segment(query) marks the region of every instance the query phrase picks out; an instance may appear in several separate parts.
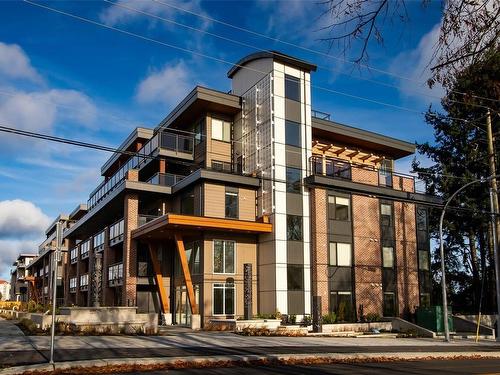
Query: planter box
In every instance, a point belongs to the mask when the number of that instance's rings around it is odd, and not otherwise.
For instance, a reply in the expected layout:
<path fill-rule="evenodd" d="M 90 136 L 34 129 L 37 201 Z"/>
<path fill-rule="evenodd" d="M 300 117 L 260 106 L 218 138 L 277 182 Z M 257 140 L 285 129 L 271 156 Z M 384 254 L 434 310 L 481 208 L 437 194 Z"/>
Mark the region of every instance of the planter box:
<path fill-rule="evenodd" d="M 322 332 L 325 333 L 350 332 L 369 332 L 373 329 L 389 331 L 389 332 L 393 329 L 392 322 L 374 322 L 370 323 L 349 323 L 327 324 L 322 324 Z"/>
<path fill-rule="evenodd" d="M 221 330 L 239 332 L 245 328 L 249 328 L 258 329 L 266 328 L 272 331 L 277 330 L 281 323 L 281 319 L 264 319 L 246 320 L 224 319 L 212 319 L 208 322 L 213 330 Z"/>

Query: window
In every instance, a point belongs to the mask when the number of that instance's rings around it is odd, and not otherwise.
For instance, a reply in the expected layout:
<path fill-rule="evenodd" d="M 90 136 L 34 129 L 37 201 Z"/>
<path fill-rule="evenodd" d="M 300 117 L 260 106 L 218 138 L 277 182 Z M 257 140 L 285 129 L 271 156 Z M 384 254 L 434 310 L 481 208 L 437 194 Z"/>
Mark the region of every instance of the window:
<path fill-rule="evenodd" d="M 427 231 L 427 213 L 425 209 L 423 209 L 419 208 L 418 210 L 417 208 L 417 230 L 422 231 Z"/>
<path fill-rule="evenodd" d="M 394 266 L 394 251 L 393 247 L 383 247 L 382 249 L 383 263 L 383 267 L 386 268 L 393 268 Z"/>
<path fill-rule="evenodd" d="M 90 244 L 90 240 L 88 240 L 84 242 L 80 245 L 80 254 L 83 259 L 89 255 Z"/>
<path fill-rule="evenodd" d="M 93 241 L 93 248 L 95 249 L 99 247 L 104 244 L 104 235 L 105 235 L 104 231 L 102 231 L 94 236 Z"/>
<path fill-rule="evenodd" d="M 304 289 L 303 270 L 303 266 L 301 265 L 287 264 L 287 289 L 290 291 L 301 291 Z"/>
<path fill-rule="evenodd" d="M 330 219 L 345 221 L 350 220 L 350 199 L 336 196 L 328 196 L 329 208 L 329 215 Z"/>
<path fill-rule="evenodd" d="M 293 215 L 287 215 L 287 240 L 298 241 L 302 241 L 303 237 L 303 227 L 302 218 L 301 216 Z"/>
<path fill-rule="evenodd" d="M 340 243 L 330 242 L 329 250 L 329 265 L 334 266 L 351 266 L 352 262 L 352 258 L 351 243 Z"/>
<path fill-rule="evenodd" d="M 391 292 L 384 292 L 383 299 L 383 315 L 386 316 L 395 316 L 395 306 L 396 308 L 395 299 L 395 294 Z"/>
<path fill-rule="evenodd" d="M 226 240 L 214 240 L 213 244 L 213 273 L 235 273 L 235 242 Z"/>
<path fill-rule="evenodd" d="M 300 79 L 289 75 L 285 74 L 285 97 L 296 101 L 300 101 Z"/>
<path fill-rule="evenodd" d="M 429 252 L 426 250 L 419 250 L 418 253 L 419 259 L 418 266 L 419 264 L 419 269 L 425 271 L 429 271 Z"/>
<path fill-rule="evenodd" d="M 185 250 L 189 268 L 191 274 L 199 274 L 200 272 L 200 246 L 199 242 L 195 241 L 196 242 L 189 243 L 186 245 L 186 249 Z"/>
<path fill-rule="evenodd" d="M 200 120 L 202 121 L 197 122 L 194 127 L 194 139 L 195 145 L 197 145 L 203 141 L 203 136 L 204 120 Z"/>
<path fill-rule="evenodd" d="M 352 304 L 352 293 L 349 291 L 330 291 L 329 310 L 331 312 L 335 312 L 337 316 L 337 321 L 342 322 L 351 321 L 353 317 Z"/>
<path fill-rule="evenodd" d="M 287 120 L 285 120 L 285 144 L 288 145 L 299 147 L 301 147 L 301 124 L 293 121 Z"/>
<path fill-rule="evenodd" d="M 228 218 L 238 218 L 238 192 L 236 191 L 226 191 L 225 194 L 225 217 Z"/>
<path fill-rule="evenodd" d="M 301 191 L 301 170 L 297 168 L 287 167 L 286 168 L 286 192 L 289 193 L 300 193 Z"/>
<path fill-rule="evenodd" d="M 233 283 L 227 283 L 223 284 L 222 283 L 218 284 L 213 284 L 213 315 L 233 315 L 235 310 L 235 288 Z"/>
<path fill-rule="evenodd" d="M 392 175 L 393 165 L 392 160 L 388 159 L 384 159 L 381 163 L 379 170 L 379 184 L 382 186 L 392 187 Z"/>
<path fill-rule="evenodd" d="M 392 205 L 388 204 L 381 204 L 381 222 L 382 226 L 386 226 L 388 227 L 392 225 Z"/>
<path fill-rule="evenodd" d="M 193 191 L 189 191 L 182 196 L 181 201 L 181 214 L 192 215 L 194 215 L 194 193 Z"/>
<path fill-rule="evenodd" d="M 228 142 L 230 142 L 231 138 L 231 123 L 229 122 L 218 119 L 212 118 L 212 139 Z"/>

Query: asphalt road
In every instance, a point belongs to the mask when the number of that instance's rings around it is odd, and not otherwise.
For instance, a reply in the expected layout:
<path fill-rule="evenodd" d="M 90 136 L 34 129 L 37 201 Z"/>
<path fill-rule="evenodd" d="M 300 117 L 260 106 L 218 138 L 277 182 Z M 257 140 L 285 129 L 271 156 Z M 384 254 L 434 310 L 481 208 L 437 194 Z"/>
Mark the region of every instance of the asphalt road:
<path fill-rule="evenodd" d="M 179 370 L 159 371 L 136 373 L 132 374 L 161 375 L 211 375 L 209 374 L 220 375 L 249 374 L 251 375 L 274 374 L 303 375 L 334 374 L 381 374 L 385 375 L 396 374 L 407 374 L 411 375 L 435 373 L 439 372 L 439 375 L 478 374 L 500 374 L 500 360 L 456 360 L 452 361 L 422 361 L 400 362 L 372 363 L 339 364 L 323 365 L 293 366 L 282 366 L 278 367 L 270 366 L 244 367 L 236 367 L 205 369 L 191 369 Z"/>

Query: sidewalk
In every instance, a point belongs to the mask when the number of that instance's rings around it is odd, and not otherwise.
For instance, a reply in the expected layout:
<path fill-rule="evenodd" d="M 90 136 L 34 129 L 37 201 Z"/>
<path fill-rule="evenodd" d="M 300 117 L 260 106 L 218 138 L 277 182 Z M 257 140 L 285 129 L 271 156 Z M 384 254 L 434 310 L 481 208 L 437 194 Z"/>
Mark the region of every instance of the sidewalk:
<path fill-rule="evenodd" d="M 78 365 L 82 366 L 126 363 L 130 364 L 163 363 L 181 360 L 223 360 L 252 360 L 273 359 L 284 357 L 289 358 L 329 357 L 337 359 L 386 357 L 395 359 L 408 357 L 421 358 L 430 356 L 448 358 L 455 356 L 476 356 L 500 358 L 500 345 L 493 341 L 483 341 L 476 343 L 470 340 L 459 340 L 448 343 L 434 339 L 374 338 L 295 337 L 247 337 L 225 332 L 188 332 L 170 336 L 56 336 L 55 362 L 67 362 L 64 366 Z M 0 362 L 4 367 L 34 364 L 42 365 L 47 363 L 50 341 L 50 336 L 6 336 L 5 332 L 14 332 L 13 323 L 9 321 L 0 321 Z M 78 363 L 73 361 L 86 361 Z"/>

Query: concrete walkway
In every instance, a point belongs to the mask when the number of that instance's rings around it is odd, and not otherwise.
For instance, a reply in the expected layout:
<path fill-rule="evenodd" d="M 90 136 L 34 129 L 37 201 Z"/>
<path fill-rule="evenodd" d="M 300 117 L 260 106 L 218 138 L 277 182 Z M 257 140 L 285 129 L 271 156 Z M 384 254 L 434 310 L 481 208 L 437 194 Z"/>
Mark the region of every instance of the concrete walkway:
<path fill-rule="evenodd" d="M 56 336 L 55 362 L 78 363 L 73 361 L 85 361 L 85 363 L 108 363 L 112 361 L 133 361 L 141 363 L 147 358 L 151 361 L 172 361 L 180 358 L 201 359 L 213 359 L 218 357 L 233 358 L 260 358 L 272 356 L 347 356 L 388 356 L 399 357 L 411 355 L 423 356 L 434 355 L 474 355 L 481 352 L 483 356 L 491 355 L 500 358 L 500 344 L 486 340 L 476 343 L 470 340 L 459 340 L 448 343 L 435 339 L 321 337 L 248 337 L 225 332 L 180 332 L 176 335 L 164 336 Z M 0 322 L 0 364 L 4 367 L 32 364 L 43 364 L 47 362 L 50 342 L 50 336 L 24 336 L 11 321 Z"/>
<path fill-rule="evenodd" d="M 0 317 L 0 337 L 7 337 L 24 336 L 23 332 L 15 325 L 13 321 L 7 320 L 4 319 Z"/>

